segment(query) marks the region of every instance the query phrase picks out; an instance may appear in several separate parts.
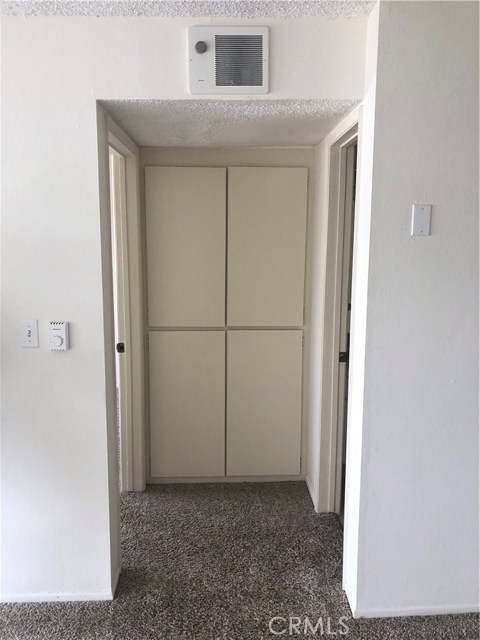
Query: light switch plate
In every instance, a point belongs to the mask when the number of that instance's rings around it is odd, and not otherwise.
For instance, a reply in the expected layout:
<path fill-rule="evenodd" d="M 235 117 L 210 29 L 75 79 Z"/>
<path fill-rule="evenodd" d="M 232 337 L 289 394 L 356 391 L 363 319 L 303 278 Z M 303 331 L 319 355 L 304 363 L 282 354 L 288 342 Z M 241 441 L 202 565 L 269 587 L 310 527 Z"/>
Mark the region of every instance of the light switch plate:
<path fill-rule="evenodd" d="M 411 236 L 430 236 L 431 214 L 432 205 L 426 204 L 413 204 L 412 209 Z"/>
<path fill-rule="evenodd" d="M 38 327 L 38 320 L 27 320 L 22 323 L 22 348 L 39 348 Z"/>

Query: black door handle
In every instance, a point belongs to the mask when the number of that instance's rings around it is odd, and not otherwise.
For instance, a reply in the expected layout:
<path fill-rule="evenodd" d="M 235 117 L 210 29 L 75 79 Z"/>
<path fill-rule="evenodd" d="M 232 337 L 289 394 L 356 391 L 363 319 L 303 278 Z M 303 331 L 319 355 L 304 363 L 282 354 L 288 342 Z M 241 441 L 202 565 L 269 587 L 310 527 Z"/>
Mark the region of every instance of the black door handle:
<path fill-rule="evenodd" d="M 124 353 L 125 351 L 125 347 L 124 343 L 117 343 L 116 348 L 117 353 Z"/>

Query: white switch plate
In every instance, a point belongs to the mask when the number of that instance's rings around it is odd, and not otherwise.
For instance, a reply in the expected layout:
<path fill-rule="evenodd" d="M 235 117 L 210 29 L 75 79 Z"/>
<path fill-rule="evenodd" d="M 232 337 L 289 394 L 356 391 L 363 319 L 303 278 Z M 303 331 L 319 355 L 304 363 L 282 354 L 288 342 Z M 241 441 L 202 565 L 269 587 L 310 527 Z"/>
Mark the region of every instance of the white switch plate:
<path fill-rule="evenodd" d="M 39 348 L 38 327 L 38 320 L 27 320 L 22 323 L 22 348 Z"/>
<path fill-rule="evenodd" d="M 424 204 L 413 204 L 412 209 L 411 236 L 430 236 L 431 214 L 432 205 Z"/>
<path fill-rule="evenodd" d="M 69 323 L 65 321 L 51 321 L 49 327 L 49 350 L 54 351 L 65 351 L 69 349 Z"/>

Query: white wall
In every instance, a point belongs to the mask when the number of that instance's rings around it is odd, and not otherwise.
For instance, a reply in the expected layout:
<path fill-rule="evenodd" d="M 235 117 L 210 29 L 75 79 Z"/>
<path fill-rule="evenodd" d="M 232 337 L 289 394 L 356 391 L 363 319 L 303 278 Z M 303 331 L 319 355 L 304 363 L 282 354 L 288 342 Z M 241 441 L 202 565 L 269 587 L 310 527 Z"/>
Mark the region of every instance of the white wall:
<path fill-rule="evenodd" d="M 478 84 L 478 4 L 447 2 L 385 3 L 381 6 L 377 65 L 373 15 L 369 70 L 377 91 L 368 84 L 364 108 L 360 220 L 364 222 L 357 244 L 353 350 L 350 423 L 348 500 L 356 506 L 347 525 L 345 587 L 356 616 L 474 609 L 477 605 L 478 432 Z M 96 99 L 186 99 L 185 19 L 2 18 L 2 595 L 3 599 L 109 598 L 116 573 L 118 513 L 109 507 L 109 466 L 112 417 L 109 340 L 108 291 L 102 287 L 102 274 L 106 269 L 105 217 L 101 226 Z M 358 98 L 363 95 L 364 21 L 309 20 L 272 21 L 272 92 L 267 98 Z M 409 238 L 410 206 L 415 199 L 434 203 L 432 237 L 419 239 Z M 72 321 L 72 351 L 61 354 L 46 351 L 46 323 L 52 318 Z M 40 319 L 40 350 L 19 349 L 19 321 L 32 317 Z M 366 335 L 365 361 L 361 336 Z"/>
<path fill-rule="evenodd" d="M 353 610 L 357 601 L 359 537 L 361 487 L 362 479 L 364 378 L 366 350 L 366 323 L 368 303 L 368 280 L 372 199 L 372 179 L 374 156 L 375 128 L 375 110 L 378 52 L 379 8 L 378 3 L 368 20 L 367 31 L 365 81 L 365 96 L 361 111 L 359 126 L 357 161 L 357 181 L 352 284 L 351 339 L 349 373 L 346 480 L 344 514 L 344 546 L 343 585 Z"/>
<path fill-rule="evenodd" d="M 367 253 L 366 238 L 358 236 L 353 347 L 355 355 L 366 324 L 365 358 L 353 363 L 348 452 L 347 505 L 350 510 L 346 531 L 345 588 L 355 615 L 377 616 L 472 611 L 478 609 L 478 424 L 478 293 L 478 167 L 478 2 L 384 2 L 380 8 L 376 94 L 364 104 L 364 146 L 361 159 L 369 164 L 373 148 L 372 181 L 361 176 L 359 225 L 369 220 L 368 203 L 371 197 L 370 246 Z M 410 238 L 409 231 L 411 206 L 414 201 L 433 203 L 432 234 L 426 238 Z M 360 267 L 359 261 L 369 253 L 369 262 Z M 363 293 L 368 285 L 368 303 Z"/>
<path fill-rule="evenodd" d="M 99 214 L 106 209 L 105 193 L 99 189 L 99 171 L 105 188 L 105 175 L 97 145 L 97 99 L 186 99 L 186 20 L 148 18 L 66 18 L 2 17 L 2 379 L 2 598 L 12 600 L 110 598 L 117 571 L 118 512 L 109 508 L 109 488 L 115 500 L 115 490 L 111 483 L 113 458 L 111 449 L 113 424 L 111 304 L 108 282 L 108 223 Z M 310 19 L 289 21 L 258 21 L 272 26 L 272 92 L 267 98 L 361 98 L 365 20 Z M 46 346 L 48 320 L 63 319 L 71 321 L 72 349 L 66 353 L 49 353 Z M 19 322 L 27 318 L 39 318 L 41 349 L 23 351 L 19 346 Z"/>

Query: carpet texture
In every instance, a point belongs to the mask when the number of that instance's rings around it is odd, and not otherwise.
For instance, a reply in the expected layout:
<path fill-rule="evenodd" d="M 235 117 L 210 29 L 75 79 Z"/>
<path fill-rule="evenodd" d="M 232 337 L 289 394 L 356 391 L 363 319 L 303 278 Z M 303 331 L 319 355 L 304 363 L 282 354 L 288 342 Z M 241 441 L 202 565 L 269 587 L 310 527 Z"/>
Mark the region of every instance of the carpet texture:
<path fill-rule="evenodd" d="M 478 615 L 468 615 L 362 620 L 353 620 L 341 587 L 342 531 L 337 517 L 332 514 L 315 514 L 304 483 L 260 483 L 235 485 L 176 485 L 149 487 L 144 494 L 127 494 L 122 497 L 122 528 L 123 568 L 115 600 L 110 602 L 31 604 L 6 604 L 0 606 L 0 639 L 8 640 L 266 640 L 280 637 L 335 637 L 350 640 L 453 640 L 460 639 L 477 640 L 479 636 Z M 276 635 L 269 630 L 269 621 L 273 616 L 301 618 L 299 633 Z M 287 627 L 288 623 L 278 619 L 272 627 L 278 633 Z M 304 627 L 305 616 L 315 625 L 321 620 L 316 632 Z"/>

